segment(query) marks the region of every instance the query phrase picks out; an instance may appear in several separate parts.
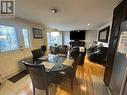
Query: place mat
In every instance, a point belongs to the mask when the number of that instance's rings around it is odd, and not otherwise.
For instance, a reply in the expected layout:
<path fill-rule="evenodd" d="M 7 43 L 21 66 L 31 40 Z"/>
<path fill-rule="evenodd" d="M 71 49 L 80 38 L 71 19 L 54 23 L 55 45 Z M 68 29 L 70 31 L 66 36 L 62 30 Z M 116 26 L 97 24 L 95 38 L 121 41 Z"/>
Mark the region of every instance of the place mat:
<path fill-rule="evenodd" d="M 70 66 L 72 66 L 72 65 L 74 61 L 75 60 L 69 59 L 65 59 L 65 60 L 62 64 Z"/>
<path fill-rule="evenodd" d="M 37 59 L 43 60 L 47 60 L 48 58 L 48 56 L 43 56 Z"/>
<path fill-rule="evenodd" d="M 55 64 L 50 62 L 41 62 L 43 63 L 40 63 L 44 65 L 46 69 L 52 69 Z"/>
<path fill-rule="evenodd" d="M 51 70 L 52 71 L 60 71 L 61 69 L 61 71 L 68 68 L 69 66 L 62 64 L 58 64 L 54 66 Z"/>
<path fill-rule="evenodd" d="M 66 54 L 56 54 L 61 57 L 66 57 Z"/>
<path fill-rule="evenodd" d="M 8 79 L 8 80 L 14 83 L 15 83 L 21 79 L 22 78 L 26 76 L 27 74 L 28 76 L 28 71 L 26 70 L 23 71 Z"/>

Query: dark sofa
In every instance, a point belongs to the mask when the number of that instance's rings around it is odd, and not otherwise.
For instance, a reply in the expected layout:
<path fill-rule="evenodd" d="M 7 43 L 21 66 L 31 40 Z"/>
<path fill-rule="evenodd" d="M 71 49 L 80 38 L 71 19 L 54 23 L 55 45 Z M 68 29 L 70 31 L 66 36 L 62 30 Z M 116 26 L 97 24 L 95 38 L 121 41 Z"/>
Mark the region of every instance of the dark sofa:
<path fill-rule="evenodd" d="M 59 46 L 50 46 L 50 50 L 51 54 L 64 54 L 66 57 L 68 50 L 68 46 L 66 45 L 61 45 Z"/>

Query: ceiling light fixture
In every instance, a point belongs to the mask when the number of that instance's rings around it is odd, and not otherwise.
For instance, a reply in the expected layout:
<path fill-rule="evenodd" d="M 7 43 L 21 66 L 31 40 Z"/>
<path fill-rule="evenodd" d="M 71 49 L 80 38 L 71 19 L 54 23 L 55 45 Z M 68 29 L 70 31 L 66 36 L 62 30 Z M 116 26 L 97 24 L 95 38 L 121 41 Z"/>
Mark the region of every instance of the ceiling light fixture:
<path fill-rule="evenodd" d="M 87 24 L 87 26 L 90 26 L 90 24 Z"/>
<path fill-rule="evenodd" d="M 56 9 L 52 9 L 51 12 L 53 13 L 57 13 L 59 11 Z"/>

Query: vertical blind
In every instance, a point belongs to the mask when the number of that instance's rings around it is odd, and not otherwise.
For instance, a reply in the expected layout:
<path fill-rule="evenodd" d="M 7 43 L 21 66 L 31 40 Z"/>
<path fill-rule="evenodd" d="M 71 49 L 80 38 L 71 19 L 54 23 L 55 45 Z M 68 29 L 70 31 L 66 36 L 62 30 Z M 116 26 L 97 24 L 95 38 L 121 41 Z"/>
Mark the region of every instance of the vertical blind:
<path fill-rule="evenodd" d="M 15 27 L 5 26 L 4 25 L 0 25 L 0 52 L 5 52 L 19 49 L 18 41 L 15 29 Z"/>

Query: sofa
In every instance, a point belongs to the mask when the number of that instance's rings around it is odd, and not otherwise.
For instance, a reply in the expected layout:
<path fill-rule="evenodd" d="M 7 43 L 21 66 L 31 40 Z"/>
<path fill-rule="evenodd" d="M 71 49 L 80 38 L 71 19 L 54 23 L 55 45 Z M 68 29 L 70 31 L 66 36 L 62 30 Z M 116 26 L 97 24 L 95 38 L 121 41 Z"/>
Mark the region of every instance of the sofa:
<path fill-rule="evenodd" d="M 68 46 L 66 45 L 60 45 L 62 46 L 58 46 L 59 50 L 58 54 L 59 53 L 67 54 L 68 50 Z"/>
<path fill-rule="evenodd" d="M 53 54 L 63 54 L 67 55 L 68 50 L 68 46 L 66 45 L 61 45 L 59 46 L 50 46 L 50 53 Z"/>

